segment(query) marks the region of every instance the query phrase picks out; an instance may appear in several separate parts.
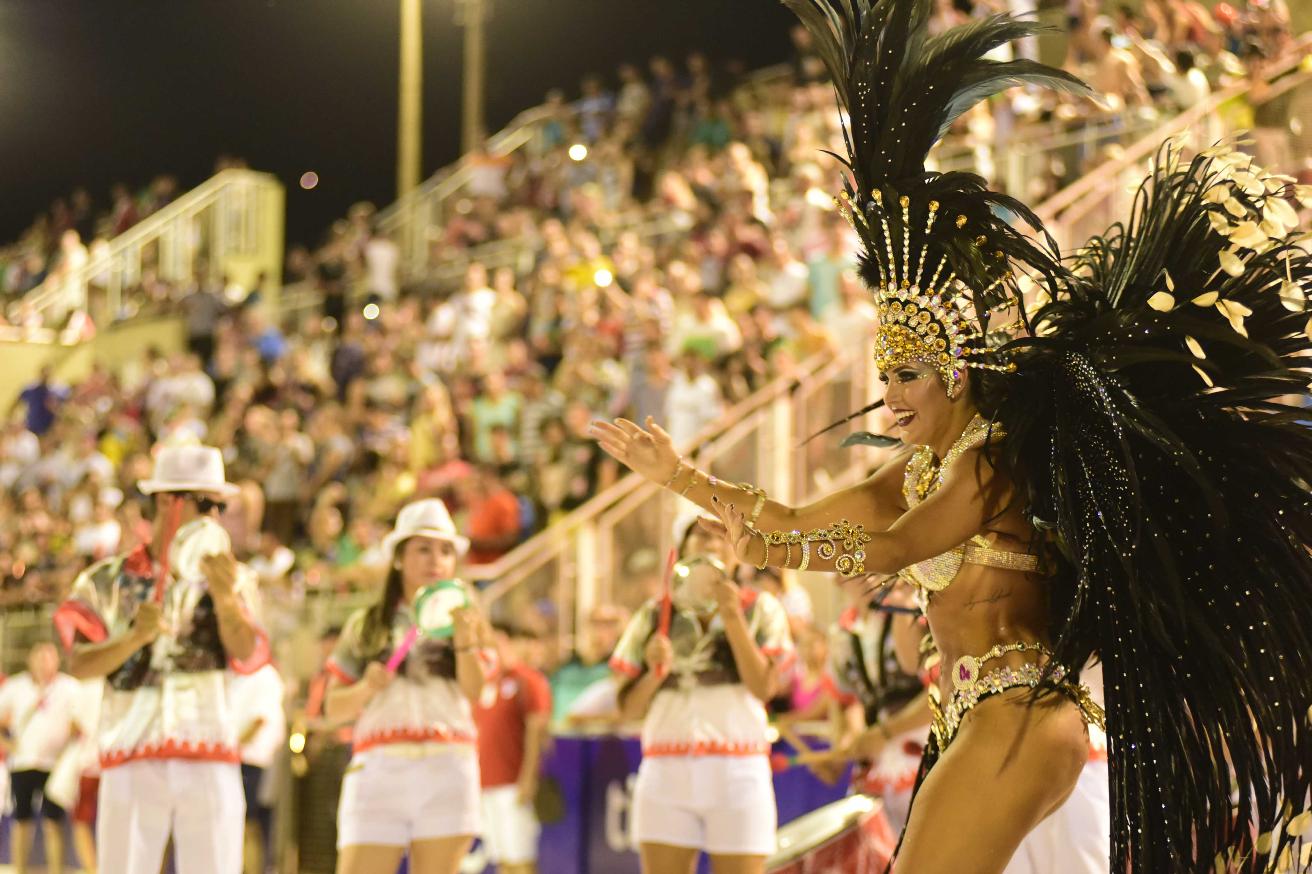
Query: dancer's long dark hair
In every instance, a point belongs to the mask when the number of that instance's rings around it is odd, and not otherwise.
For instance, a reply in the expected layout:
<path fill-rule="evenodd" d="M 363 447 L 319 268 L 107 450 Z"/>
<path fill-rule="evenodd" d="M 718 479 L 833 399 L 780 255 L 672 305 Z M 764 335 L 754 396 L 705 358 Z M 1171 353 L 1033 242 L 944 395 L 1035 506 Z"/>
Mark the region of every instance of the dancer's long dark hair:
<path fill-rule="evenodd" d="M 390 645 L 390 631 L 404 591 L 402 572 L 394 562 L 388 570 L 383 590 L 378 600 L 368 608 L 362 621 L 360 636 L 360 645 L 364 661 L 374 660 L 382 655 Z M 393 559 L 402 552 L 408 540 L 398 544 L 395 550 Z"/>

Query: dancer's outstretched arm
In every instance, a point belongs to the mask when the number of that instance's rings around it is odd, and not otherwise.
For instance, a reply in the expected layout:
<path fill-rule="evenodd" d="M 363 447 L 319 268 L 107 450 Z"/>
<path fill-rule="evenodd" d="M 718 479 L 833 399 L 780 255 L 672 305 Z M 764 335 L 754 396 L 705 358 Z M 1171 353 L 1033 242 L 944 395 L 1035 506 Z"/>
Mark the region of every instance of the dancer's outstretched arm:
<path fill-rule="evenodd" d="M 717 513 L 717 506 L 733 506 L 758 530 L 808 530 L 827 526 L 840 519 L 864 526 L 868 530 L 882 530 L 891 526 L 906 510 L 901 495 L 903 472 L 910 452 L 901 453 L 863 482 L 824 497 L 808 505 L 792 507 L 770 499 L 761 490 L 751 490 L 738 484 L 718 480 L 684 462 L 678 454 L 668 434 L 649 416 L 644 427 L 623 418 L 611 422 L 595 421 L 592 425 L 592 435 L 607 453 L 640 475 L 690 500 L 710 513 Z"/>
<path fill-rule="evenodd" d="M 712 507 L 740 559 L 751 564 L 837 572 L 850 576 L 859 573 L 895 573 L 914 563 L 946 553 L 985 530 L 1010 498 L 1010 484 L 987 463 L 981 463 L 979 449 L 964 453 L 943 472 L 942 486 L 917 506 L 900 514 L 885 530 L 855 529 L 861 516 L 831 514 L 814 528 L 800 527 L 774 531 L 763 525 L 754 531 L 736 504 L 713 502 Z M 789 543 L 774 543 L 772 536 L 797 532 Z"/>

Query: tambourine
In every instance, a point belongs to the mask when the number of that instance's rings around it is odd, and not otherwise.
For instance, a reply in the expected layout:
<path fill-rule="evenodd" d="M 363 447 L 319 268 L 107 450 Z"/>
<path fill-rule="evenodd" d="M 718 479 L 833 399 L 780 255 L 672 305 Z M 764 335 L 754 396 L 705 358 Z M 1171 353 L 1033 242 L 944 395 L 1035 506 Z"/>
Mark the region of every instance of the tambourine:
<path fill-rule="evenodd" d="M 420 589 L 414 598 L 414 609 L 415 623 L 388 661 L 386 666 L 389 672 L 396 672 L 421 634 L 432 639 L 444 639 L 452 637 L 455 631 L 455 613 L 459 610 L 472 606 L 465 585 L 456 579 L 439 580 Z"/>

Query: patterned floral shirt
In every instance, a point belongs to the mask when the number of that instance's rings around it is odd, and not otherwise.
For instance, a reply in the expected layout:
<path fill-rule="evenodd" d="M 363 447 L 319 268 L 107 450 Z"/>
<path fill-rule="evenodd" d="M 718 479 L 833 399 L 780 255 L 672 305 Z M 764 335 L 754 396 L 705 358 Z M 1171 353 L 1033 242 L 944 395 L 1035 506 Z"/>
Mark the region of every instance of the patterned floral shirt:
<path fill-rule="evenodd" d="M 456 656 L 452 639 L 429 639 L 421 634 L 398 669 L 396 679 L 371 699 L 354 725 L 354 750 L 358 753 L 369 749 L 421 744 L 472 746 L 477 737 L 471 705 L 456 681 Z M 347 621 L 335 650 L 328 660 L 327 669 L 338 682 L 349 685 L 361 680 L 370 661 L 385 663 L 415 625 L 410 605 L 400 604 L 383 640 L 366 640 L 365 623 L 368 608 L 355 611 Z M 488 653 L 480 651 L 479 656 L 486 666 L 494 661 Z"/>
<path fill-rule="evenodd" d="M 706 623 L 694 613 L 672 609 L 669 633 L 674 654 L 673 668 L 654 699 L 643 725 L 643 756 L 753 755 L 769 753 L 768 721 L 764 705 L 743 686 L 721 619 L 716 614 Z M 743 609 L 752 638 L 766 656 L 782 666 L 792 659 L 794 652 L 786 614 L 774 595 L 742 590 Z M 610 662 L 612 669 L 629 682 L 646 671 L 643 654 L 648 640 L 658 630 L 661 605 L 659 600 L 650 601 L 637 611 L 618 643 Z"/>
<path fill-rule="evenodd" d="M 170 549 L 170 578 L 163 595 L 163 614 L 169 631 L 136 652 L 106 677 L 98 734 L 101 764 L 105 769 L 138 759 L 179 759 L 238 762 L 237 733 L 228 696 L 226 670 L 249 674 L 269 661 L 268 637 L 258 627 L 255 651 L 243 661 L 230 658 L 223 648 L 213 599 L 197 562 L 186 557 L 201 544 L 222 549 L 228 542 L 226 533 L 214 520 L 203 517 L 179 528 Z M 159 566 L 146 547 L 93 564 L 76 579 L 68 598 L 55 613 L 55 626 L 62 644 L 68 652 L 81 643 L 99 643 L 128 633 L 141 603 L 154 595 Z M 248 619 L 258 616 L 255 574 L 239 564 L 235 592 Z"/>

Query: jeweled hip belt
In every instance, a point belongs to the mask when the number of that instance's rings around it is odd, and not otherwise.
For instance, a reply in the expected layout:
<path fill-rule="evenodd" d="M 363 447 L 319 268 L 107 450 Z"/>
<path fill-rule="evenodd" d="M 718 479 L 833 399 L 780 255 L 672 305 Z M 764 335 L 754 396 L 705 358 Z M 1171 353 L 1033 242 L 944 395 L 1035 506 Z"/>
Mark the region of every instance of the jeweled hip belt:
<path fill-rule="evenodd" d="M 983 664 L 1012 652 L 1033 652 L 1051 658 L 1051 653 L 1041 643 L 998 644 L 981 656 L 963 656 L 954 662 L 951 675 L 953 690 L 948 702 L 936 716 L 933 727 L 940 749 L 945 749 L 957 733 L 966 714 L 985 698 L 1016 688 L 1035 688 L 1043 681 L 1072 698 L 1080 708 L 1087 722 L 1105 730 L 1104 710 L 1093 700 L 1088 687 L 1067 680 L 1065 669 L 1060 666 L 1049 666 L 1037 663 L 1028 663 L 1016 666 L 1004 666 L 987 672 L 983 671 Z"/>

